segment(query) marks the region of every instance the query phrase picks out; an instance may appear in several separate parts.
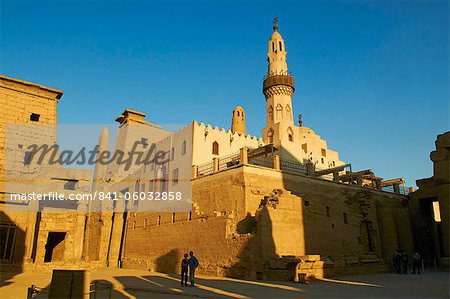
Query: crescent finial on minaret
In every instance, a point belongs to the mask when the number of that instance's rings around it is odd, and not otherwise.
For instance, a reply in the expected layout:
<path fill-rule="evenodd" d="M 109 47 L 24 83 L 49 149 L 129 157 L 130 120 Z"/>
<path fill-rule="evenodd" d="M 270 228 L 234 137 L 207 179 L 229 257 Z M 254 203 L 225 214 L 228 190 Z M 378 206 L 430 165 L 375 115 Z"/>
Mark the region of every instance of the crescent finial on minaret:
<path fill-rule="evenodd" d="M 278 31 L 278 26 L 277 21 L 278 23 L 278 19 L 276 16 L 273 20 L 273 29 L 274 31 Z"/>

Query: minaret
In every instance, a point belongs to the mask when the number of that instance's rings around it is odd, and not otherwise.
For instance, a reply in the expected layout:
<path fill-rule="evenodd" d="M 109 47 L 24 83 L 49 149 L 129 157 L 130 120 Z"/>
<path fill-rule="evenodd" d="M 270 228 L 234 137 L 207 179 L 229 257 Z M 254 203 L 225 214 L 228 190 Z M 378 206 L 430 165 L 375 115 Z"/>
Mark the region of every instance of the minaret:
<path fill-rule="evenodd" d="M 231 129 L 232 133 L 236 133 L 246 135 L 246 121 L 245 110 L 240 106 L 238 106 L 234 108 L 233 112 Z"/>
<path fill-rule="evenodd" d="M 274 31 L 268 43 L 268 71 L 263 84 L 263 92 L 266 98 L 267 118 L 266 122 L 267 124 L 263 132 L 264 139 L 266 143 L 274 143 L 270 135 L 273 135 L 274 126 L 281 123 L 289 127 L 294 126 L 292 106 L 292 98 L 294 90 L 294 77 L 288 73 L 288 69 L 286 59 L 287 54 L 284 41 L 281 35 L 278 31 L 277 18 L 273 19 L 273 29 Z"/>

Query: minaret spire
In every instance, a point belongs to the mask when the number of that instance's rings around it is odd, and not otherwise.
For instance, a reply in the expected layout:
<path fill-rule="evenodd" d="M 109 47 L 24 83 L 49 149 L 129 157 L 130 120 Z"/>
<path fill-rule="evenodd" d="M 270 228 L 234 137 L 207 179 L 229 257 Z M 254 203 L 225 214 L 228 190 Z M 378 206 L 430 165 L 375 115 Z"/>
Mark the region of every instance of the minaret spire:
<path fill-rule="evenodd" d="M 294 90 L 294 77 L 289 74 L 286 60 L 287 54 L 284 40 L 278 30 L 278 18 L 273 18 L 273 32 L 268 43 L 268 71 L 263 84 L 263 92 L 266 98 L 267 114 L 267 123 L 266 127 L 263 131 L 265 142 L 277 144 L 277 140 L 271 136 L 276 136 L 279 138 L 284 138 L 284 135 L 289 136 L 288 131 L 291 132 L 294 125 L 292 103 L 292 98 Z M 283 132 L 276 132 L 281 130 L 280 124 L 283 126 Z"/>
<path fill-rule="evenodd" d="M 288 74 L 288 69 L 286 59 L 287 54 L 284 41 L 281 35 L 278 30 L 278 18 L 275 17 L 273 20 L 273 32 L 268 44 L 268 76 L 275 75 Z"/>

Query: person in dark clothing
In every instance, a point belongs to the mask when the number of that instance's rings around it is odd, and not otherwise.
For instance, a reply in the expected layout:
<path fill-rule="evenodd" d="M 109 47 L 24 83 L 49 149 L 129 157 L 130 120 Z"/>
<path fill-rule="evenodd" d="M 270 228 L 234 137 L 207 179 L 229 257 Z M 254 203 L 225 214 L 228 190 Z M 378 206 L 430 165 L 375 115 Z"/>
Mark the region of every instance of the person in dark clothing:
<path fill-rule="evenodd" d="M 412 274 L 415 274 L 417 268 L 417 273 L 420 274 L 421 266 L 421 256 L 417 249 L 415 249 L 412 256 L 413 258 L 413 270 Z"/>
<path fill-rule="evenodd" d="M 194 256 L 193 251 L 190 251 L 189 266 L 190 285 L 192 287 L 194 287 L 195 274 L 195 270 L 199 265 L 199 263 L 196 257 Z"/>
<path fill-rule="evenodd" d="M 403 270 L 403 273 L 406 274 L 407 274 L 408 262 L 408 253 L 407 255 L 406 251 L 402 250 L 401 255 L 401 262 Z"/>
<path fill-rule="evenodd" d="M 401 274 L 401 249 L 396 249 L 398 250 L 394 251 L 393 258 L 393 262 L 395 271 L 397 274 Z"/>
<path fill-rule="evenodd" d="M 187 286 L 187 281 L 189 264 L 188 253 L 184 254 L 184 257 L 181 262 L 181 286 Z"/>

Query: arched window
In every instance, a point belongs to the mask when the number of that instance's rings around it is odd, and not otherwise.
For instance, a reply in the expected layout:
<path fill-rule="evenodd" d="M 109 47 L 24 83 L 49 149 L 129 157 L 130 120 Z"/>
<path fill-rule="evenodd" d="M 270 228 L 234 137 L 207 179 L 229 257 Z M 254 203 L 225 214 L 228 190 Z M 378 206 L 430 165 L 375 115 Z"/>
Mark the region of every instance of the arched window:
<path fill-rule="evenodd" d="M 273 144 L 273 138 L 274 132 L 272 128 L 270 128 L 267 134 L 269 142 L 269 144 Z"/>
<path fill-rule="evenodd" d="M 292 143 L 293 139 L 293 132 L 291 128 L 288 128 L 288 135 L 289 141 L 291 141 Z"/>
<path fill-rule="evenodd" d="M 219 155 L 219 144 L 215 141 L 214 143 L 213 141 L 212 148 L 212 154 L 215 155 Z"/>
<path fill-rule="evenodd" d="M 282 43 L 283 42 L 279 41 L 279 47 L 280 51 L 284 51 L 282 49 Z"/>
<path fill-rule="evenodd" d="M 272 44 L 272 51 L 275 52 L 275 45 L 273 41 Z"/>
<path fill-rule="evenodd" d="M 240 116 L 240 112 L 238 110 L 237 112 L 237 116 Z"/>
<path fill-rule="evenodd" d="M 287 104 L 285 109 L 286 109 L 287 118 L 290 119 L 292 119 L 292 115 L 291 106 L 290 108 L 289 104 Z"/>
<path fill-rule="evenodd" d="M 277 119 L 283 119 L 283 106 L 282 108 L 281 104 L 278 104 L 276 108 L 276 113 Z"/>
<path fill-rule="evenodd" d="M 184 155 L 185 155 L 187 151 L 187 148 L 186 141 L 183 141 L 182 146 L 182 152 L 181 150 L 183 156 Z"/>
<path fill-rule="evenodd" d="M 268 117 L 269 121 L 273 121 L 273 107 L 271 106 L 269 106 L 267 114 L 268 114 Z"/>
<path fill-rule="evenodd" d="M 175 155 L 175 149 L 176 148 L 172 147 L 171 152 L 171 159 L 173 162 Z"/>

